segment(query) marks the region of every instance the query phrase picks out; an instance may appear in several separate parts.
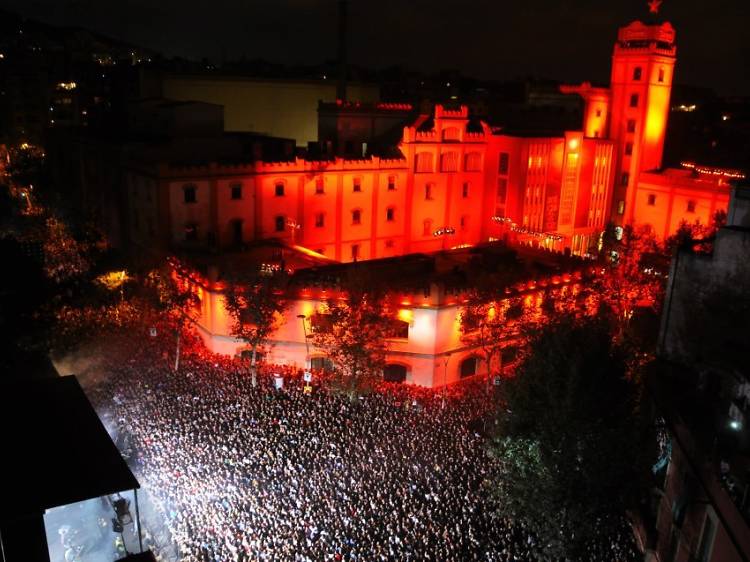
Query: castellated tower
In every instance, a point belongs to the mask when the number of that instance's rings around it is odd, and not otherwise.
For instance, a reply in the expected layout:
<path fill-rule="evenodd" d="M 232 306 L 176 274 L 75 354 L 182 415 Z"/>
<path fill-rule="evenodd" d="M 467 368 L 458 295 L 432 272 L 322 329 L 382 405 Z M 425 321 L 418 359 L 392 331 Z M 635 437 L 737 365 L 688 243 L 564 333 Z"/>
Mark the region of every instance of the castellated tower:
<path fill-rule="evenodd" d="M 648 24 L 636 21 L 619 29 L 613 55 L 610 90 L 610 105 L 608 114 L 609 138 L 616 142 L 616 173 L 612 205 L 612 219 L 619 224 L 631 222 L 633 217 L 635 184 L 640 172 L 661 168 L 674 67 L 676 59 L 675 30 L 670 23 Z"/>

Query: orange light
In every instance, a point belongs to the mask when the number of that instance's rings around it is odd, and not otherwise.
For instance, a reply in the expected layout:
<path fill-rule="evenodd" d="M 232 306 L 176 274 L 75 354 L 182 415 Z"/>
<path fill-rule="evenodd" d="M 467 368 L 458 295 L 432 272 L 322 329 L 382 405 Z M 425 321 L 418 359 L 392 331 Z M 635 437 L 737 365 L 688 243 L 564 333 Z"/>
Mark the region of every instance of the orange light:
<path fill-rule="evenodd" d="M 574 151 L 579 147 L 579 142 L 577 138 L 573 138 L 568 142 L 568 146 L 569 150 Z"/>
<path fill-rule="evenodd" d="M 408 309 L 399 309 L 397 316 L 399 320 L 411 324 L 413 323 L 413 312 Z"/>

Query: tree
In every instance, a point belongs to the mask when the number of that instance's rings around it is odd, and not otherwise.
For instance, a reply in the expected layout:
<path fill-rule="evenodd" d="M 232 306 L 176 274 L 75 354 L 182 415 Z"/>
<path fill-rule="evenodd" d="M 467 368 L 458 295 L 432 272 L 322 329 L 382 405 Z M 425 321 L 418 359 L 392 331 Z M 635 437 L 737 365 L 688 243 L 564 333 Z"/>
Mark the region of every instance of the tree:
<path fill-rule="evenodd" d="M 312 322 L 312 340 L 314 345 L 324 351 L 334 366 L 336 385 L 352 399 L 360 392 L 370 387 L 382 374 L 385 363 L 388 344 L 388 339 L 393 333 L 395 319 L 382 293 L 371 286 L 358 270 L 350 269 L 342 283 L 341 289 L 346 295 L 345 299 L 328 302 L 326 312 Z"/>
<path fill-rule="evenodd" d="M 627 334 L 630 322 L 637 307 L 648 307 L 655 311 L 660 309 L 665 287 L 665 276 L 668 265 L 658 244 L 649 227 L 636 227 L 628 225 L 624 227 L 610 227 L 605 237 L 604 251 L 601 258 L 603 274 L 597 278 L 595 289 L 614 325 L 616 338 L 623 339 Z"/>
<path fill-rule="evenodd" d="M 150 270 L 146 275 L 143 285 L 147 304 L 158 315 L 167 315 L 173 320 L 175 327 L 176 348 L 174 370 L 178 371 L 181 354 L 181 339 L 182 333 L 188 324 L 196 320 L 200 301 L 184 267 L 175 259 L 170 259 L 163 267 Z"/>
<path fill-rule="evenodd" d="M 287 273 L 282 269 L 274 271 L 250 270 L 230 273 L 224 295 L 224 303 L 232 321 L 230 329 L 233 336 L 245 342 L 251 349 L 251 360 L 250 369 L 253 385 L 257 385 L 256 361 L 258 348 L 262 346 L 283 320 L 282 314 L 289 304 L 286 295 L 288 280 Z"/>
<path fill-rule="evenodd" d="M 627 375 L 624 353 L 613 341 L 610 325 L 600 317 L 582 318 L 564 316 L 542 328 L 514 378 L 506 384 L 507 402 L 498 422 L 498 432 L 489 445 L 498 462 L 498 470 L 490 482 L 501 515 L 522 523 L 536 533 L 544 546 L 545 558 L 582 559 L 582 552 L 606 545 L 627 514 L 647 490 L 650 450 L 647 432 L 638 415 L 638 389 Z"/>

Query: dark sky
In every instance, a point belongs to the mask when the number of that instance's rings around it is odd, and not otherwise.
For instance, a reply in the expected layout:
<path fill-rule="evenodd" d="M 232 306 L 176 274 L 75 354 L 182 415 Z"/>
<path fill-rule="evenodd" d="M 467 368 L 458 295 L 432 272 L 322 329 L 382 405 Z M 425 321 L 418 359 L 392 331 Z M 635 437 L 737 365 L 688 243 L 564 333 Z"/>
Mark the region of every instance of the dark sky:
<path fill-rule="evenodd" d="M 617 27 L 634 19 L 647 17 L 646 0 L 350 0 L 350 62 L 378 68 L 398 64 L 427 72 L 452 67 L 475 77 L 505 80 L 529 75 L 575 81 L 586 79 L 608 82 L 611 50 Z M 230 59 L 241 55 L 286 63 L 314 63 L 336 57 L 336 0 L 0 0 L 1 6 L 49 23 L 80 25 L 172 55 L 219 60 L 223 48 Z M 714 87 L 721 94 L 750 94 L 750 0 L 664 0 L 660 13 L 676 27 L 678 46 L 677 83 Z"/>

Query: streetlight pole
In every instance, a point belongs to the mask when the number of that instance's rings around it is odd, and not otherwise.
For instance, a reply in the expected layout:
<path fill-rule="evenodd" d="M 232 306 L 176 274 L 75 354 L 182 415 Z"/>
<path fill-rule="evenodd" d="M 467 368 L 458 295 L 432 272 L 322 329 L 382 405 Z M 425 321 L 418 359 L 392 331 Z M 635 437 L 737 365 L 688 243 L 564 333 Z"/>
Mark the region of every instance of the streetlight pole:
<path fill-rule="evenodd" d="M 445 409 L 446 398 L 447 376 L 447 367 L 450 359 L 451 353 L 449 353 L 445 356 L 444 361 L 444 374 L 443 381 L 442 404 L 442 408 Z"/>
<path fill-rule="evenodd" d="M 310 354 L 308 336 L 306 326 L 306 321 L 307 317 L 303 314 L 296 315 L 302 321 L 303 331 L 306 349 L 306 356 L 305 360 L 306 370 L 311 370 L 311 358 Z"/>

